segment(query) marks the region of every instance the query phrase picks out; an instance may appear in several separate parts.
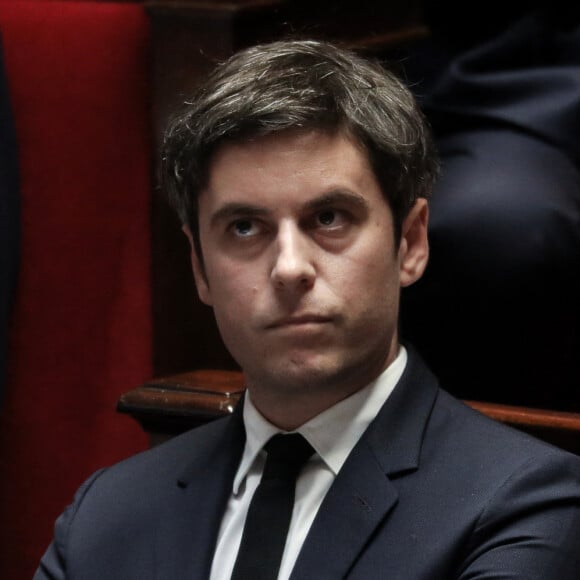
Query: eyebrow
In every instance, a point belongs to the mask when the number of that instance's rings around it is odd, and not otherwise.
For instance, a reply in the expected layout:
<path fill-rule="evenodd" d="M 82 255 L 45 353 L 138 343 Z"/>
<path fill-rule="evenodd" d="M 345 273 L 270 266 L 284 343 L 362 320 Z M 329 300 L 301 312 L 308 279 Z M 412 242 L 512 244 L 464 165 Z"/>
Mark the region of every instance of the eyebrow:
<path fill-rule="evenodd" d="M 347 190 L 339 190 L 337 189 L 323 194 L 309 201 L 303 206 L 302 210 L 313 211 L 323 209 L 335 205 L 346 205 L 355 206 L 363 210 L 369 210 L 369 205 L 367 199 L 360 194 Z M 251 218 L 254 217 L 261 217 L 269 215 L 271 211 L 263 207 L 245 203 L 231 202 L 226 204 L 213 213 L 210 219 L 210 228 L 222 221 L 227 221 L 237 217 Z"/>
<path fill-rule="evenodd" d="M 369 208 L 369 204 L 366 198 L 359 194 L 348 190 L 333 190 L 307 202 L 304 207 L 308 210 L 313 211 L 335 205 L 345 205 L 356 206 L 361 209 L 368 210 Z"/>

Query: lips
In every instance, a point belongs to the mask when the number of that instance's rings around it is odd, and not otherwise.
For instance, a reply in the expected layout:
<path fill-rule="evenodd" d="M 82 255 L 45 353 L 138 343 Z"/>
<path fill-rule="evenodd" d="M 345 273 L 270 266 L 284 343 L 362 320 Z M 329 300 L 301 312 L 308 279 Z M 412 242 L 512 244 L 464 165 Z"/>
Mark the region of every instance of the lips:
<path fill-rule="evenodd" d="M 324 324 L 332 321 L 332 317 L 316 314 L 304 314 L 300 315 L 294 315 L 278 319 L 272 323 L 267 325 L 267 329 L 272 329 L 288 327 L 297 327 L 311 325 Z"/>

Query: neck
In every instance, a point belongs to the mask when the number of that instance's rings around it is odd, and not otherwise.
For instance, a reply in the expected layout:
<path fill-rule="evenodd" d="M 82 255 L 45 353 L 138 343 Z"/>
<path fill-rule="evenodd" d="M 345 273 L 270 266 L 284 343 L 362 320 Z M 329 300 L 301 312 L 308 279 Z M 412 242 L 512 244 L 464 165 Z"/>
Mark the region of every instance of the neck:
<path fill-rule="evenodd" d="M 362 389 L 379 376 L 395 359 L 398 353 L 398 346 L 390 352 L 381 360 L 369 365 L 365 368 L 358 366 L 354 372 L 346 372 L 341 375 L 335 375 L 318 382 L 312 381 L 305 381 L 301 384 L 282 384 L 278 381 L 266 381 L 264 377 L 254 380 L 246 375 L 247 387 L 255 407 L 270 423 L 285 431 L 293 431 L 311 419 Z"/>
<path fill-rule="evenodd" d="M 358 389 L 353 389 L 352 392 L 345 393 L 330 400 L 328 397 L 299 397 L 269 396 L 253 389 L 249 388 L 253 403 L 257 410 L 272 424 L 284 431 L 291 431 L 295 430 L 319 414 L 330 408 L 344 399 L 358 391 Z"/>

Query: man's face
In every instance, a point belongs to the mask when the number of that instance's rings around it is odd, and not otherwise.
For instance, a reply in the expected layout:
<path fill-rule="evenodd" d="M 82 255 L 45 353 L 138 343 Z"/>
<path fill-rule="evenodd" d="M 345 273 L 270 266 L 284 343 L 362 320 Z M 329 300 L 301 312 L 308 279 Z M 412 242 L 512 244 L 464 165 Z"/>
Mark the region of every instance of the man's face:
<path fill-rule="evenodd" d="M 403 237 L 398 249 L 395 244 L 391 212 L 364 153 L 349 137 L 312 131 L 282 133 L 220 148 L 212 160 L 207 188 L 199 196 L 199 226 L 204 269 L 192 251 L 194 272 L 201 301 L 212 306 L 225 344 L 241 366 L 256 406 L 307 396 L 314 407 L 326 407 L 361 388 L 380 373 L 396 357 L 399 289 L 420 277 L 427 258 L 426 226 L 427 210 L 424 199 L 417 203 L 403 225 Z"/>

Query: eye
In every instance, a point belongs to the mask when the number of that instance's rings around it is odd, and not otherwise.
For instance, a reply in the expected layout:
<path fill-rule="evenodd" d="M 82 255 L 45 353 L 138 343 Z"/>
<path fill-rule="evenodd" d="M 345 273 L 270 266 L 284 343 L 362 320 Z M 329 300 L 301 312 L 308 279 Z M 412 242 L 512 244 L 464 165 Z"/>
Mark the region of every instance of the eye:
<path fill-rule="evenodd" d="M 331 226 L 335 222 L 336 216 L 336 212 L 332 210 L 326 210 L 318 214 L 317 219 L 320 224 L 324 226 Z"/>
<path fill-rule="evenodd" d="M 341 228 L 348 224 L 348 214 L 344 211 L 333 209 L 327 209 L 317 213 L 315 217 L 315 223 L 317 227 L 324 229 L 332 230 Z"/>
<path fill-rule="evenodd" d="M 247 238 L 255 236 L 261 233 L 262 229 L 259 223 L 252 219 L 238 219 L 231 224 L 227 229 L 232 232 L 235 237 L 242 238 Z"/>

